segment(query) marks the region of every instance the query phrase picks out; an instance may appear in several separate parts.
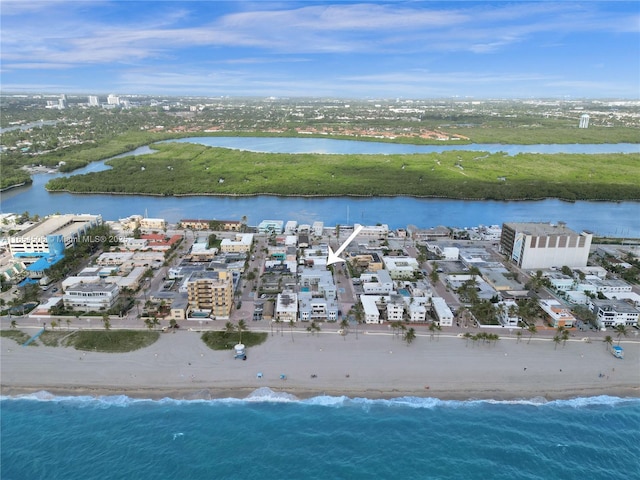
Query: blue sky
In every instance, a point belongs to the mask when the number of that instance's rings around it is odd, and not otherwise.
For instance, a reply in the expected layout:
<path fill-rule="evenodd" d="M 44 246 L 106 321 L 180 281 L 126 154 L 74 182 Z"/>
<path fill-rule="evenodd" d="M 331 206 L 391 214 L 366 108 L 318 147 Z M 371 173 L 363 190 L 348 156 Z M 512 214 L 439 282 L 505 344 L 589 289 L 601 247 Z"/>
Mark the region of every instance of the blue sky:
<path fill-rule="evenodd" d="M 128 1 L 0 0 L 1 31 L 0 76 L 3 92 L 95 93 L 230 96 L 316 96 L 402 98 L 476 97 L 481 98 L 640 98 L 640 1 L 527 2 L 523 1 L 467 2 L 389 1 L 385 2 L 315 1 Z"/>

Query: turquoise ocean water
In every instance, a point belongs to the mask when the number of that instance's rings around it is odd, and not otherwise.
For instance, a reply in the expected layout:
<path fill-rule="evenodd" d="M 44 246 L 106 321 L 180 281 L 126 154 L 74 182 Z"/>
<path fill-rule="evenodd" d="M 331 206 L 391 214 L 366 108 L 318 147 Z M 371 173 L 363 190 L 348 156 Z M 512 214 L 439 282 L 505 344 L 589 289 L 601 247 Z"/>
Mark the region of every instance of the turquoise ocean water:
<path fill-rule="evenodd" d="M 589 479 L 640 478 L 640 399 L 624 399 L 606 396 L 547 402 L 542 399 L 509 402 L 487 401 L 446 401 L 414 397 L 389 400 L 350 399 L 346 397 L 317 397 L 302 401 L 263 388 L 244 400 L 227 399 L 194 401 L 158 400 L 137 400 L 126 397 L 57 397 L 41 392 L 24 398 L 1 398 L 1 476 L 3 480 L 42 479 L 305 479 Z"/>

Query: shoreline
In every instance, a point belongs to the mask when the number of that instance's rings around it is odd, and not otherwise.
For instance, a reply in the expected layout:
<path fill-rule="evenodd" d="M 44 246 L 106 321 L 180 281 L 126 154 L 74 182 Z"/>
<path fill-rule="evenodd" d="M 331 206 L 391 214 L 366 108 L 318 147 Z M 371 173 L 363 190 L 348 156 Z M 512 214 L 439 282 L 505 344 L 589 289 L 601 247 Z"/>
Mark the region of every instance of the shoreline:
<path fill-rule="evenodd" d="M 556 348 L 551 341 L 521 342 L 506 337 L 494 345 L 473 345 L 458 337 L 431 338 L 422 332 L 410 346 L 392 334 L 361 334 L 358 340 L 351 333 L 344 337 L 324 332 L 317 335 L 295 332 L 270 336 L 265 343 L 247 350 L 248 361 L 235 360 L 231 351 L 213 351 L 204 344 L 196 332 L 184 332 L 162 336 L 154 344 L 141 350 L 125 353 L 82 352 L 69 347 L 22 347 L 6 337 L 0 338 L 1 395 L 12 397 L 46 391 L 53 395 L 98 397 L 123 395 L 137 399 L 206 400 L 228 398 L 245 399 L 253 393 L 260 397 L 287 394 L 302 400 L 319 396 L 379 399 L 396 399 L 402 397 L 436 398 L 442 400 L 485 400 L 506 401 L 540 399 L 558 400 L 605 395 L 620 397 L 640 398 L 640 343 L 633 341 L 624 342 L 625 359 L 621 360 L 608 353 L 601 342 L 588 343 L 577 340 L 567 342 L 566 347 Z"/>
<path fill-rule="evenodd" d="M 547 200 L 557 200 L 570 203 L 581 202 L 609 202 L 613 203 L 636 202 L 640 202 L 640 198 L 632 199 L 605 199 L 601 198 L 585 199 L 571 199 L 553 196 L 546 197 L 524 198 L 511 198 L 499 199 L 464 197 L 453 197 L 434 195 L 429 195 L 421 196 L 406 194 L 378 194 L 374 195 L 354 194 L 289 194 L 291 195 L 263 192 L 242 194 L 234 193 L 193 193 L 173 194 L 149 193 L 96 191 L 88 192 L 78 192 L 67 189 L 51 190 L 45 187 L 45 189 L 49 194 L 64 193 L 75 195 L 100 195 L 129 196 L 156 197 L 171 197 L 175 198 L 192 197 L 258 197 L 262 196 L 286 198 L 393 198 L 404 197 L 418 199 L 436 199 L 445 200 L 478 201 L 515 202 L 535 202 Z"/>
<path fill-rule="evenodd" d="M 19 399 L 26 396 L 44 392 L 55 397 L 91 397 L 95 399 L 117 396 L 124 396 L 136 400 L 160 401 L 166 399 L 178 401 L 201 401 L 230 399 L 251 401 L 252 394 L 259 393 L 261 388 L 268 388 L 273 394 L 274 402 L 279 401 L 278 396 L 294 397 L 291 401 L 302 401 L 320 397 L 345 397 L 349 399 L 390 400 L 405 398 L 435 399 L 444 402 L 452 401 L 467 402 L 471 401 L 504 402 L 530 401 L 539 403 L 605 396 L 623 399 L 640 399 L 640 387 L 633 388 L 626 386 L 609 386 L 605 389 L 598 387 L 584 389 L 578 392 L 572 391 L 550 391 L 542 395 L 536 392 L 522 392 L 518 395 L 502 391 L 432 391 L 419 390 L 415 391 L 383 391 L 370 389 L 357 391 L 334 391 L 268 387 L 250 388 L 252 387 L 188 389 L 165 388 L 141 389 L 123 389 L 113 386 L 62 388 L 54 386 L 27 386 L 15 387 L 0 385 L 1 396 L 11 399 Z"/>

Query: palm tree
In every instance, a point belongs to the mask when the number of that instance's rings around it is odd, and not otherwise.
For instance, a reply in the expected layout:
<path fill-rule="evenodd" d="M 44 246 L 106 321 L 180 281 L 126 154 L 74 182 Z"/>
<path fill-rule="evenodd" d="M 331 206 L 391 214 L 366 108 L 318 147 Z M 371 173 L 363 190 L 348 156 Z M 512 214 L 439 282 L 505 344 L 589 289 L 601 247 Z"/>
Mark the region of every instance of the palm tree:
<path fill-rule="evenodd" d="M 68 331 L 70 328 L 71 320 L 67 318 L 66 320 L 67 326 Z"/>
<path fill-rule="evenodd" d="M 346 336 L 349 324 L 347 320 L 345 319 L 343 319 L 340 324 L 340 326 L 343 331 L 343 337 L 346 342 Z"/>
<path fill-rule="evenodd" d="M 561 342 L 561 337 L 559 335 L 555 335 L 553 338 L 553 341 L 555 345 L 554 350 L 557 349 L 557 345 Z"/>
<path fill-rule="evenodd" d="M 468 341 L 473 337 L 471 333 L 467 332 L 462 336 L 466 339 L 466 345 L 464 346 L 468 346 Z"/>
<path fill-rule="evenodd" d="M 619 324 L 614 327 L 614 331 L 616 332 L 618 345 L 620 345 L 620 341 L 622 336 L 627 337 L 628 333 L 626 325 L 622 324 Z"/>
<path fill-rule="evenodd" d="M 411 344 L 416 337 L 415 328 L 411 327 L 404 333 L 403 337 L 407 344 L 407 346 Z"/>
<path fill-rule="evenodd" d="M 436 328 L 435 323 L 433 322 L 429 325 L 428 329 L 430 333 L 430 338 L 431 342 L 433 340 Z"/>
<path fill-rule="evenodd" d="M 107 313 L 103 314 L 102 319 L 105 330 L 109 330 L 111 326 L 109 316 Z"/>
<path fill-rule="evenodd" d="M 520 330 L 519 329 L 516 333 L 517 341 L 517 343 L 519 343 L 521 339 L 522 335 L 522 331 Z"/>
<path fill-rule="evenodd" d="M 230 322 L 226 322 L 225 326 L 224 331 L 225 336 L 232 334 L 236 329 L 235 325 L 234 324 Z"/>
<path fill-rule="evenodd" d="M 283 336 L 281 325 L 282 321 L 281 321 L 280 317 L 275 317 L 277 318 L 273 321 L 276 325 L 276 331 L 281 333 L 281 336 Z"/>
<path fill-rule="evenodd" d="M 236 328 L 239 333 L 239 343 L 242 343 L 242 332 L 244 331 L 248 331 L 248 328 L 245 321 L 242 318 L 238 323 L 237 327 Z"/>
<path fill-rule="evenodd" d="M 527 329 L 530 335 L 529 334 L 529 338 L 527 344 L 529 344 L 531 339 L 533 335 L 537 333 L 537 329 L 535 325 L 531 324 L 533 325 L 529 325 Z"/>
<path fill-rule="evenodd" d="M 613 338 L 609 335 L 607 335 L 604 339 L 603 341 L 605 344 L 607 351 L 613 342 Z"/>
<path fill-rule="evenodd" d="M 313 335 L 316 333 L 319 333 L 321 330 L 320 326 L 314 321 L 312 321 L 310 325 L 307 327 L 307 331 Z"/>
<path fill-rule="evenodd" d="M 569 338 L 570 334 L 569 330 L 565 329 L 564 331 L 563 329 L 561 336 L 563 343 L 563 349 L 566 345 L 566 343 Z"/>
<path fill-rule="evenodd" d="M 295 323 L 293 319 L 290 319 L 288 323 L 289 323 L 290 331 L 292 342 L 293 344 L 294 340 L 293 329 L 295 325 L 293 324 Z M 312 326 L 314 323 L 315 322 L 312 322 Z"/>
<path fill-rule="evenodd" d="M 434 323 L 435 327 L 434 326 L 436 333 L 437 331 L 437 340 L 439 341 L 440 332 L 442 331 L 442 328 L 439 323 Z"/>
<path fill-rule="evenodd" d="M 12 320 L 10 326 L 11 329 L 15 329 L 17 328 L 17 324 L 16 320 Z"/>

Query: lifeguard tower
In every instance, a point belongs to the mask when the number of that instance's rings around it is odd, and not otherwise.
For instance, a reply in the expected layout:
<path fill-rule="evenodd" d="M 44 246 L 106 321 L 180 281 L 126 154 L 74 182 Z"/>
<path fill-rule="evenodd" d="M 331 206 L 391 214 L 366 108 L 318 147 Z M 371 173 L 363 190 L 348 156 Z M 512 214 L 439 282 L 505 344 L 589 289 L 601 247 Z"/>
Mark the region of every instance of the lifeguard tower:
<path fill-rule="evenodd" d="M 246 360 L 246 354 L 245 345 L 240 343 L 234 346 L 234 359 L 239 359 Z"/>
<path fill-rule="evenodd" d="M 623 359 L 624 357 L 624 351 L 622 347 L 617 345 L 612 345 L 610 348 L 611 353 L 617 358 Z"/>

